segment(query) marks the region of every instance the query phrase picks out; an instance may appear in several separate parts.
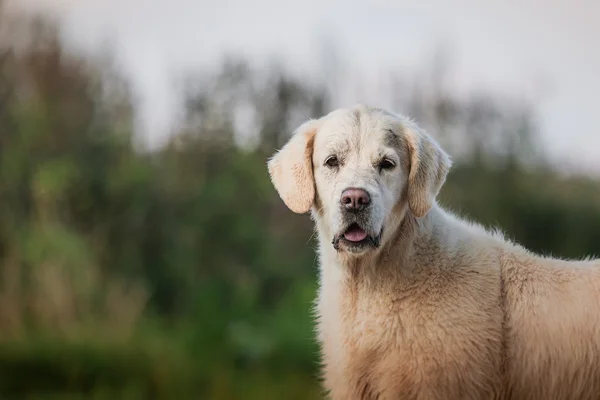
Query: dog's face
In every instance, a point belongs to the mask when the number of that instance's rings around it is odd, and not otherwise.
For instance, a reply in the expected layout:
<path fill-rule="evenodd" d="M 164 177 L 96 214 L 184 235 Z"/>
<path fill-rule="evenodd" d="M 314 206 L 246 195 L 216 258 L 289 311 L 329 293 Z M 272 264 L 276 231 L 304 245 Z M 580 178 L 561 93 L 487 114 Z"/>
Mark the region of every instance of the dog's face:
<path fill-rule="evenodd" d="M 358 255 L 377 249 L 399 225 L 407 209 L 417 217 L 423 217 L 429 210 L 445 178 L 450 165 L 449 158 L 432 139 L 407 120 L 378 109 L 357 106 L 352 108 L 337 110 L 318 120 L 309 121 L 296 130 L 290 140 L 269 162 L 269 171 L 274 185 L 287 206 L 294 212 L 304 213 L 312 209 L 314 216 L 322 230 L 321 234 L 328 234 L 335 249 L 339 252 Z"/>
<path fill-rule="evenodd" d="M 394 211 L 395 206 L 401 198 L 408 178 L 406 146 L 402 144 L 402 139 L 396 122 L 381 113 L 364 113 L 359 110 L 349 111 L 344 110 L 333 113 L 323 119 L 322 124 L 315 136 L 312 157 L 313 173 L 316 189 L 317 218 L 324 218 L 327 226 L 331 229 L 332 243 L 337 250 L 359 254 L 380 245 L 384 228 L 396 215 Z"/>

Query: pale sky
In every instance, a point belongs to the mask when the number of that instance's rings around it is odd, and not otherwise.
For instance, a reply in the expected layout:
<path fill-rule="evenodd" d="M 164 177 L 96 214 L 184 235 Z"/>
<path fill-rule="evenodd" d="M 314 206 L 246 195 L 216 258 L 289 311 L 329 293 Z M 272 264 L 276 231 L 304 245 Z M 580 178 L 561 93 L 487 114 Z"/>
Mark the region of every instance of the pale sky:
<path fill-rule="evenodd" d="M 192 0 L 6 0 L 13 4 L 51 12 L 59 16 L 70 44 L 84 50 L 95 50 L 108 39 L 116 45 L 116 58 L 133 82 L 142 102 L 141 110 L 152 129 L 148 134 L 151 141 L 160 141 L 160 132 L 176 107 L 172 78 L 175 72 L 187 69 L 205 69 L 218 64 L 224 51 L 238 53 L 260 63 L 273 55 L 281 55 L 296 73 L 318 74 L 321 69 L 322 38 L 326 38 L 335 45 L 347 76 L 375 77 L 382 71 L 414 72 L 427 63 L 439 42 L 450 46 L 452 53 L 452 84 L 455 89 L 463 93 L 484 88 L 509 96 L 534 98 L 547 150 L 559 162 L 565 162 L 572 168 L 600 173 L 600 128 L 595 120 L 600 111 L 600 0 L 456 0 L 452 2 L 441 0 L 352 1 L 320 0 L 285 1 L 279 0 L 228 0 L 214 1 Z M 385 107 L 386 100 L 373 92 L 368 99 L 351 97 L 338 99 L 340 107 L 361 101 Z"/>

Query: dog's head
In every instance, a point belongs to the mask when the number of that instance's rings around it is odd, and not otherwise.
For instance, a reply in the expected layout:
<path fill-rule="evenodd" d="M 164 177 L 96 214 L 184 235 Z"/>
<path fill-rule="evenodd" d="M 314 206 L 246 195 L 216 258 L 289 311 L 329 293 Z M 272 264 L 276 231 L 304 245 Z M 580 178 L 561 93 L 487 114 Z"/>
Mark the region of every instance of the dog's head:
<path fill-rule="evenodd" d="M 357 255 L 376 249 L 391 235 L 385 232 L 395 230 L 408 211 L 418 218 L 425 216 L 430 210 L 450 168 L 450 159 L 431 137 L 405 118 L 384 111 L 363 106 L 357 106 L 349 109 L 339 109 L 319 119 L 306 122 L 295 131 L 287 144 L 268 161 L 268 168 L 273 184 L 286 205 L 295 213 L 305 213 L 312 209 L 314 217 L 324 233 L 331 236 L 333 246 L 337 251 Z"/>

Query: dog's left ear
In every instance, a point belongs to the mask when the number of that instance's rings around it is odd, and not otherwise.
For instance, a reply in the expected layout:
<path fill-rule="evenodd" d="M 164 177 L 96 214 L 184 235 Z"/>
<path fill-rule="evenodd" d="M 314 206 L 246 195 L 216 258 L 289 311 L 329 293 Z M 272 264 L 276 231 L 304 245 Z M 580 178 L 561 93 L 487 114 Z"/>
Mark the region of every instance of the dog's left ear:
<path fill-rule="evenodd" d="M 292 135 L 291 139 L 267 162 L 268 169 L 272 182 L 280 196 L 289 209 L 296 213 L 302 214 L 309 211 L 315 199 L 315 188 L 312 161 L 314 138 L 316 134 L 318 120 L 311 120 L 301 125 Z"/>
<path fill-rule="evenodd" d="M 426 133 L 415 127 L 405 127 L 407 141 L 410 157 L 410 169 L 408 181 L 408 201 L 409 207 L 413 214 L 419 218 L 425 216 L 431 208 L 445 180 L 452 163 L 450 158 L 438 144 Z"/>

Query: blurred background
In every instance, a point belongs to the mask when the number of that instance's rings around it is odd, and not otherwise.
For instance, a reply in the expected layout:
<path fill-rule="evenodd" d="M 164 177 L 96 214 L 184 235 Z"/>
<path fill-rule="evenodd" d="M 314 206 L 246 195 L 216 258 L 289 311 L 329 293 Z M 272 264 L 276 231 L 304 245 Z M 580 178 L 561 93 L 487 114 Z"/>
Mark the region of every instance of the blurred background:
<path fill-rule="evenodd" d="M 439 140 L 456 161 L 439 199 L 444 206 L 489 226 L 500 226 L 511 238 L 540 253 L 572 258 L 600 254 L 600 131 L 596 122 L 600 88 L 600 3 L 594 0 L 510 1 L 408 1 L 338 2 L 329 0 L 293 2 L 227 0 L 220 2 L 181 0 L 0 0 L 0 399 L 321 399 L 311 307 L 316 287 L 315 241 L 310 219 L 287 210 L 269 182 L 265 162 L 302 121 L 360 101 L 412 116 Z"/>

